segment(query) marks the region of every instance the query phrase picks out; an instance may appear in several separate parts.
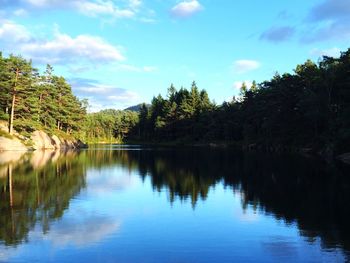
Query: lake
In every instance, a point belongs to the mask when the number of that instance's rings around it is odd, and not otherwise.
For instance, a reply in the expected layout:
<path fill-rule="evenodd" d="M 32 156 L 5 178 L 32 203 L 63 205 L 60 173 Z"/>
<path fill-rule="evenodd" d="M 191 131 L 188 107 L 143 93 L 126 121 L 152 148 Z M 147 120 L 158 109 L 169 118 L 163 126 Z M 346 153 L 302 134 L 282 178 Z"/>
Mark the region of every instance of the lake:
<path fill-rule="evenodd" d="M 350 166 L 335 163 L 328 164 L 316 159 L 293 155 L 283 155 L 247 153 L 226 149 L 198 148 L 153 148 L 134 146 L 98 145 L 79 152 L 55 152 L 47 151 L 24 154 L 19 152 L 0 152 L 0 262 L 341 262 L 350 261 Z"/>

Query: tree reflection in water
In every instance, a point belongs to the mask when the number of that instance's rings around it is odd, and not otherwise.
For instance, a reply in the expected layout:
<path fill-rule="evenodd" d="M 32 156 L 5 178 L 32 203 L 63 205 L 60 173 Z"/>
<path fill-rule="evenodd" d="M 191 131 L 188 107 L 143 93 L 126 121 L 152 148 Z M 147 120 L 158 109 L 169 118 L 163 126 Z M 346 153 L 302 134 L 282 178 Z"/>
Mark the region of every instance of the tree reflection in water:
<path fill-rule="evenodd" d="M 16 245 L 27 240 L 28 232 L 33 229 L 38 222 L 44 233 L 49 231 L 51 221 L 60 218 L 68 207 L 70 199 L 79 193 L 80 189 L 85 186 L 85 171 L 83 166 L 79 165 L 79 159 L 76 152 L 68 152 L 60 154 L 56 152 L 43 152 L 37 151 L 29 155 L 23 155 L 21 159 L 14 162 L 9 160 L 1 165 L 2 170 L 2 174 L 0 178 L 0 226 L 0 239 L 7 245 Z M 3 175 L 6 170 L 7 176 Z"/>
<path fill-rule="evenodd" d="M 232 187 L 233 191 L 240 191 L 242 198 L 242 208 L 250 206 L 264 213 L 272 215 L 278 220 L 282 220 L 288 224 L 297 223 L 301 235 L 306 237 L 308 241 L 313 242 L 319 237 L 325 249 L 341 247 L 346 252 L 350 251 L 350 171 L 350 167 L 339 164 L 330 165 L 316 159 L 292 155 L 275 155 L 251 153 L 244 153 L 226 150 L 198 149 L 181 149 L 177 150 L 131 151 L 113 151 L 111 158 L 122 165 L 137 170 L 143 178 L 150 177 L 154 190 L 159 191 L 167 189 L 171 203 L 177 198 L 184 200 L 190 199 L 194 208 L 199 198 L 205 200 L 209 193 L 210 188 L 222 181 L 225 187 Z"/>
<path fill-rule="evenodd" d="M 107 149 L 91 149 L 80 153 L 70 152 L 62 154 L 52 153 L 36 153 L 18 158 L 13 162 L 7 160 L 0 165 L 0 239 L 7 245 L 15 245 L 26 240 L 28 233 L 38 223 L 44 233 L 48 232 L 52 220 L 61 218 L 71 199 L 78 194 L 80 190 L 86 186 L 85 176 L 88 168 L 101 169 L 118 166 L 140 175 L 142 179 L 149 178 L 154 191 L 167 191 L 171 203 L 178 199 L 185 201 L 190 200 L 194 209 L 200 200 L 205 200 L 214 186 L 220 183 L 236 192 L 240 192 L 243 208 L 251 207 L 262 213 L 271 215 L 287 224 L 296 223 L 302 235 L 310 242 L 320 239 L 324 249 L 341 248 L 347 254 L 350 250 L 350 186 L 349 167 L 338 164 L 329 165 L 318 160 L 299 156 L 243 153 L 237 151 L 201 148 L 191 149 L 124 149 L 111 147 Z"/>

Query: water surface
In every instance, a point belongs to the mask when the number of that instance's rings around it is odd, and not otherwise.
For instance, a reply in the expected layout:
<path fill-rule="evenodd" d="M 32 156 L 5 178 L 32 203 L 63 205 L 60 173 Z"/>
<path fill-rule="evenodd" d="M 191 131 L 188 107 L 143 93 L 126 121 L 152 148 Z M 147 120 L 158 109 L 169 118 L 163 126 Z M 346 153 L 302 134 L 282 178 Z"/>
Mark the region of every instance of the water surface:
<path fill-rule="evenodd" d="M 131 146 L 102 145 L 80 152 L 37 152 L 26 154 L 15 152 L 0 153 L 0 262 L 342 262 L 350 260 L 350 168 L 340 164 L 327 164 L 317 160 L 299 156 L 244 153 L 229 150 L 200 148 L 194 149 L 156 149 Z"/>

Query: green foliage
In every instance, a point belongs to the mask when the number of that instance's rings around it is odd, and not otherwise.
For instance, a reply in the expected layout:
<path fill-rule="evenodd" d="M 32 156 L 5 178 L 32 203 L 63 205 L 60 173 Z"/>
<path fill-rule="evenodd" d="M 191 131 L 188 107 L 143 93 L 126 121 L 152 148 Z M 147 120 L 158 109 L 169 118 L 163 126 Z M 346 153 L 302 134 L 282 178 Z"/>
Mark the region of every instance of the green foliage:
<path fill-rule="evenodd" d="M 182 141 L 186 142 L 205 141 L 239 141 L 249 145 L 253 144 L 266 149 L 299 148 L 303 147 L 312 148 L 317 151 L 321 151 L 327 148 L 332 152 L 344 152 L 350 150 L 350 49 L 337 58 L 324 57 L 317 65 L 309 60 L 303 64 L 297 66 L 293 74 L 276 74 L 271 80 L 258 84 L 254 80 L 250 90 L 244 82 L 241 89 L 241 99 L 217 106 L 210 102 L 208 95 L 204 90 L 199 92 L 196 83 L 193 82 L 190 91 L 182 88 L 178 92 L 172 84 L 168 90 L 167 100 L 160 96 L 153 98 L 150 108 L 143 108 L 140 113 L 140 121 L 133 134 L 134 137 L 142 140 L 161 141 Z"/>
<path fill-rule="evenodd" d="M 139 107 L 139 112 L 129 111 L 106 110 L 96 113 L 86 114 L 87 102 L 81 101 L 74 96 L 70 86 L 63 77 L 53 75 L 53 69 L 49 64 L 43 75 L 38 74 L 28 61 L 19 56 L 11 56 L 4 58 L 0 53 L 0 119 L 9 120 L 9 126 L 13 125 L 16 130 L 29 133 L 35 129 L 68 134 L 90 142 L 121 142 L 126 139 L 160 142 L 179 141 L 186 143 L 216 141 L 242 142 L 247 145 L 255 145 L 267 149 L 289 147 L 299 148 L 304 147 L 319 151 L 340 152 L 350 151 L 350 49 L 337 58 L 325 57 L 317 64 L 309 60 L 301 65 L 297 65 L 293 74 L 276 74 L 272 79 L 258 84 L 254 81 L 250 89 L 243 82 L 240 100 L 235 99 L 218 106 L 211 102 L 206 90 L 199 90 L 194 81 L 189 90 L 181 87 L 178 91 L 173 85 L 169 86 L 167 97 L 158 96 L 153 98 L 150 106 L 144 104 Z"/>
<path fill-rule="evenodd" d="M 88 114 L 86 118 L 85 129 L 85 133 L 84 137 L 85 141 L 92 143 L 103 142 L 116 142 L 121 143 L 128 135 L 130 131 L 138 122 L 138 113 L 133 111 L 122 111 L 118 110 L 108 109 L 96 113 L 92 113 Z"/>
<path fill-rule="evenodd" d="M 68 152 L 61 155 L 36 151 L 29 158 L 21 158 L 21 162 L 13 163 L 1 164 L 0 169 L 2 173 L 0 177 L 0 196 L 1 200 L 0 207 L 1 214 L 0 219 L 0 238 L 1 242 L 7 245 L 15 246 L 27 240 L 29 231 L 40 224 L 43 234 L 49 231 L 52 222 L 62 217 L 65 210 L 69 205 L 71 198 L 78 194 L 81 189 L 86 186 L 85 177 L 86 170 L 83 162 L 76 157 L 77 153 L 73 152 Z M 43 165 L 43 160 L 51 160 L 45 165 Z"/>
<path fill-rule="evenodd" d="M 4 131 L 0 129 L 0 137 L 4 137 L 9 139 L 13 139 L 13 136 L 9 134 L 9 133 Z"/>
<path fill-rule="evenodd" d="M 173 84 L 169 87 L 167 98 L 164 98 L 160 95 L 153 98 L 151 105 L 148 109 L 145 104 L 141 108 L 139 116 L 139 121 L 133 130 L 131 130 L 131 137 L 139 140 L 156 141 L 170 140 L 173 141 L 184 141 L 193 140 L 199 136 L 202 132 L 199 127 L 204 127 L 208 121 L 207 114 L 213 110 L 214 106 L 210 101 L 207 93 L 205 90 L 199 91 L 195 82 L 193 82 L 189 92 L 187 89 L 181 88 L 178 92 Z"/>
<path fill-rule="evenodd" d="M 41 129 L 47 131 L 63 131 L 67 134 L 71 135 L 75 135 L 79 134 L 84 126 L 86 111 L 86 103 L 76 98 L 73 94 L 70 86 L 63 77 L 53 76 L 53 69 L 49 64 L 43 75 L 38 74 L 37 70 L 33 68 L 30 61 L 18 56 L 11 55 L 5 59 L 0 53 L 0 119 L 9 121 L 10 133 L 12 132 L 12 128 L 23 133 L 29 133 L 37 129 Z"/>
<path fill-rule="evenodd" d="M 9 117 L 9 114 L 4 112 L 0 111 L 0 120 L 3 120 L 8 121 Z"/>

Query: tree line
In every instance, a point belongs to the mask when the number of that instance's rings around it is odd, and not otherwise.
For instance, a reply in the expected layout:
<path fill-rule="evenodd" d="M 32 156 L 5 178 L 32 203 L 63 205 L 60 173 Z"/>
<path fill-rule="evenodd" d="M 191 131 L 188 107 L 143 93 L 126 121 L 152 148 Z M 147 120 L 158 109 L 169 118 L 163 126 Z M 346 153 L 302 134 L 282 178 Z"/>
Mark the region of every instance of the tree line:
<path fill-rule="evenodd" d="M 10 55 L 4 58 L 0 52 L 0 119 L 8 121 L 9 133 L 13 134 L 15 129 L 20 132 L 30 132 L 39 129 L 62 131 L 68 134 L 80 131 L 84 121 L 86 113 L 86 101 L 78 99 L 72 92 L 71 87 L 63 77 L 53 75 L 53 68 L 48 64 L 45 71 L 42 75 L 32 66 L 32 62 L 19 56 Z"/>
<path fill-rule="evenodd" d="M 138 120 L 138 114 L 130 111 L 105 110 L 97 113 L 87 113 L 88 101 L 84 99 L 80 100 L 73 94 L 71 86 L 64 77 L 54 75 L 54 70 L 51 65 L 47 65 L 42 75 L 38 70 L 32 66 L 32 61 L 19 56 L 11 55 L 5 57 L 0 53 L 0 120 L 8 122 L 9 132 L 11 135 L 17 132 L 28 137 L 35 130 L 43 130 L 51 134 L 56 134 L 61 136 L 78 138 L 86 142 L 115 141 L 121 141 Z"/>
<path fill-rule="evenodd" d="M 133 127 L 135 127 L 138 122 L 138 113 L 134 111 L 122 110 L 107 109 L 94 113 L 87 114 L 86 118 L 85 127 L 85 131 L 83 140 L 87 142 L 93 143 L 104 142 L 113 142 L 122 143 L 128 135 Z"/>
<path fill-rule="evenodd" d="M 293 73 L 277 74 L 271 79 L 258 84 L 255 81 L 249 89 L 246 84 L 242 85 L 240 96 L 220 105 L 211 102 L 205 90 L 199 90 L 195 82 L 193 82 L 190 90 L 182 88 L 178 92 L 172 84 L 165 99 L 160 95 L 154 97 L 150 106 L 143 105 L 140 110 L 139 121 L 132 131 L 131 136 L 142 141 L 165 141 L 190 142 L 227 141 L 238 142 L 255 147 L 260 147 L 266 149 L 301 148 L 322 151 L 326 154 L 349 151 L 350 147 L 350 49 L 341 53 L 339 59 L 325 56 L 317 63 L 308 60 L 303 64 L 297 65 Z"/>
<path fill-rule="evenodd" d="M 131 140 L 145 142 L 167 142 L 186 143 L 231 142 L 266 149 L 310 149 L 330 155 L 350 151 L 350 48 L 337 58 L 324 56 L 317 64 L 309 60 L 295 68 L 293 73 L 277 74 L 271 79 L 258 84 L 255 81 L 249 89 L 244 83 L 241 89 L 240 96 L 220 105 L 213 103 L 205 90 L 200 90 L 194 81 L 189 90 L 182 87 L 178 90 L 171 84 L 166 97 L 159 95 L 154 97 L 150 105 L 143 104 L 138 112 L 115 110 L 104 110 L 100 112 L 87 114 L 87 101 L 78 99 L 72 92 L 71 87 L 63 77 L 55 76 L 52 68 L 49 64 L 42 75 L 33 67 L 31 61 L 18 56 L 11 55 L 6 58 L 0 55 L 0 119 L 9 121 L 9 131 L 13 134 L 13 126 L 18 131 L 30 132 L 36 129 L 42 129 L 55 132 L 62 131 L 88 142 Z"/>

